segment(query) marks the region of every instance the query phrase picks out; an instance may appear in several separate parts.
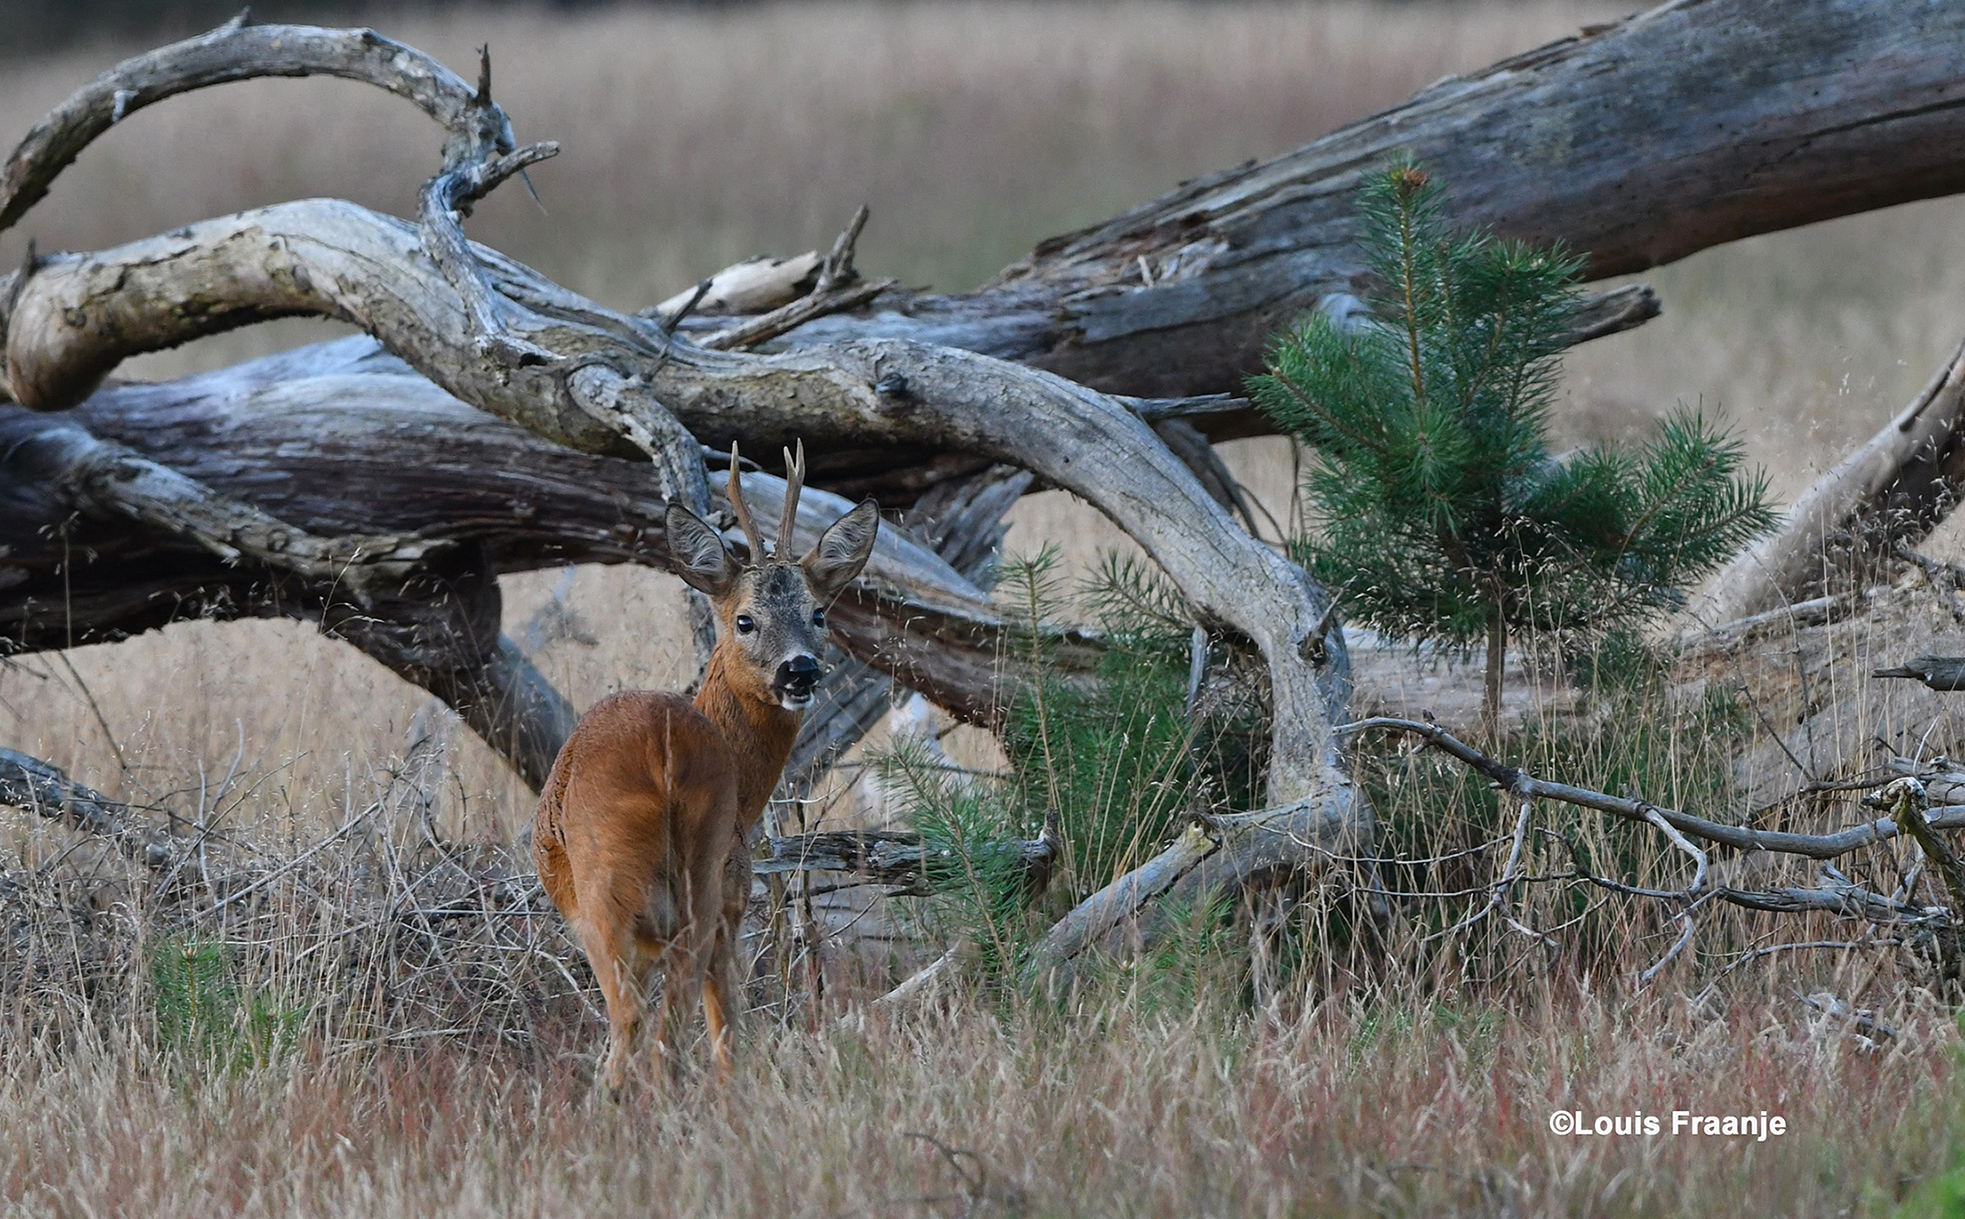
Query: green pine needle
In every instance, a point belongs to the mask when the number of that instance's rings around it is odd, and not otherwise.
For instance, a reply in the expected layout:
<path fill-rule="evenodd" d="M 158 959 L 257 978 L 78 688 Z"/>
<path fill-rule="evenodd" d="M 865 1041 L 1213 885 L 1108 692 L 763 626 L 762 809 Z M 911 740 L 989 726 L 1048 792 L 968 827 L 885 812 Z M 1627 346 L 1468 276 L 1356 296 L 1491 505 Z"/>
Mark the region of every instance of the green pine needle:
<path fill-rule="evenodd" d="M 1372 317 L 1345 327 L 1317 314 L 1273 341 L 1267 372 L 1249 381 L 1258 408 L 1309 448 L 1313 458 L 1304 482 L 1308 518 L 1294 556 L 1335 592 L 1348 615 L 1389 636 L 1462 648 L 1481 642 L 1497 616 L 1510 632 L 1551 629 L 1592 635 L 1630 627 L 1681 602 L 1684 590 L 1775 523 L 1764 474 L 1744 475 L 1741 445 L 1700 413 L 1680 411 L 1638 452 L 1593 448 L 1556 460 L 1547 447 L 1549 418 L 1578 304 L 1581 257 L 1475 232 L 1450 232 L 1442 189 L 1411 162 L 1400 161 L 1369 180 L 1360 195 L 1361 243 L 1375 287 Z"/>

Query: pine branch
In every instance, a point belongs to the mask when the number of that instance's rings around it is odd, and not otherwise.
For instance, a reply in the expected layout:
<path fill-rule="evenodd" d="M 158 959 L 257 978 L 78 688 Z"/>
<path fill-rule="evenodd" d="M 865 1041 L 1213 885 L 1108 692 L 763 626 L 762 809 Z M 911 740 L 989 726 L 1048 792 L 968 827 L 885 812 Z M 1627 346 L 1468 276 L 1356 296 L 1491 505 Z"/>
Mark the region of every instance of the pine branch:
<path fill-rule="evenodd" d="M 1672 418 L 1640 461 L 1599 449 L 1560 467 L 1548 458 L 1547 433 L 1581 262 L 1560 248 L 1544 250 L 1474 232 L 1450 239 L 1442 215 L 1443 191 L 1415 166 L 1400 161 L 1368 182 L 1360 197 L 1363 245 L 1376 279 L 1387 291 L 1377 327 L 1342 336 L 1319 317 L 1277 342 L 1268 375 L 1252 381 L 1257 404 L 1315 452 L 1303 489 L 1321 539 L 1293 546 L 1315 575 L 1335 589 L 1348 614 L 1394 636 L 1469 645 L 1490 629 L 1555 625 L 1567 630 L 1603 631 L 1671 604 L 1688 582 L 1771 522 L 1764 477 L 1736 478 L 1740 450 L 1696 415 Z"/>

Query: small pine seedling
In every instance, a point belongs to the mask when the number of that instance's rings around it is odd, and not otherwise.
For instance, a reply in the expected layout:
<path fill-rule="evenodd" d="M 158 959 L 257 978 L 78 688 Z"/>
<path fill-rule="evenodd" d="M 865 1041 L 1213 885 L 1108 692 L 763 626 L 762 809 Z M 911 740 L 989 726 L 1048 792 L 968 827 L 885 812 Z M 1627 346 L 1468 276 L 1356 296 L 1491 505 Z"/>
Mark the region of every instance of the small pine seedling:
<path fill-rule="evenodd" d="M 1484 724 L 1491 740 L 1498 734 L 1503 665 L 1510 637 L 1535 629 L 1589 636 L 1631 626 L 1682 601 L 1684 590 L 1774 523 L 1764 474 L 1741 475 L 1742 446 L 1700 414 L 1680 409 L 1639 452 L 1590 448 L 1558 460 L 1548 451 L 1548 421 L 1563 352 L 1574 328 L 1581 257 L 1475 232 L 1449 233 L 1441 188 L 1408 161 L 1371 177 L 1361 194 L 1362 245 L 1376 286 L 1371 317 L 1346 324 L 1315 314 L 1273 343 L 1267 373 L 1250 379 L 1255 403 L 1315 456 L 1305 480 L 1306 538 L 1295 544 L 1296 558 L 1335 594 L 1347 613 L 1388 636 L 1464 649 L 1485 641 Z"/>

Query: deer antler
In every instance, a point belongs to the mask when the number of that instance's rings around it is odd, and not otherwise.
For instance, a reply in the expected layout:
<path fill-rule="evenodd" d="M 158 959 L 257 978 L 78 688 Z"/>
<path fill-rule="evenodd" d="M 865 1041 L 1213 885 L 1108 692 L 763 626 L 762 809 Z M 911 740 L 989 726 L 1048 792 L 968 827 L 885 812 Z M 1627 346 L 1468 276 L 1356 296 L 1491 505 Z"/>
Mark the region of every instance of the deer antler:
<path fill-rule="evenodd" d="M 738 445 L 733 441 L 730 458 L 729 482 L 727 492 L 738 522 L 745 534 L 750 552 L 750 560 L 753 565 L 763 563 L 765 555 L 763 541 L 741 494 Z"/>
<path fill-rule="evenodd" d="M 795 458 L 790 447 L 783 450 L 787 471 L 787 487 L 777 539 L 777 551 L 780 558 L 792 547 L 796 515 L 805 471 L 802 438 L 797 441 L 797 452 Z"/>

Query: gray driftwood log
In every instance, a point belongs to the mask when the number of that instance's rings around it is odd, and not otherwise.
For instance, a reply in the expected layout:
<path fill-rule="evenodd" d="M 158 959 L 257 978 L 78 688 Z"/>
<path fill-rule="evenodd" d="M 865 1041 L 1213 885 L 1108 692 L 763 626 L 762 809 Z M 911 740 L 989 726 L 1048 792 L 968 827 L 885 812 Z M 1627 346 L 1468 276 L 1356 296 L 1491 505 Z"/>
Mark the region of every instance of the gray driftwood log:
<path fill-rule="evenodd" d="M 1411 152 L 1449 187 L 1457 216 L 1520 238 L 1563 242 L 1588 255 L 1592 277 L 1634 272 L 1742 237 L 1965 188 L 1965 166 L 1951 152 L 1965 136 L 1965 78 L 1955 68 L 1965 37 L 1965 11 L 1952 4 L 1876 5 L 1865 0 L 1707 0 L 1671 3 L 1432 86 L 1410 100 L 1279 156 L 1206 175 L 1116 218 L 1048 240 L 974 293 L 901 300 L 869 317 L 832 317 L 806 327 L 803 342 L 873 334 L 912 337 L 1025 361 L 1111 392 L 1163 397 L 1237 391 L 1275 329 L 1332 294 L 1360 291 L 1352 204 L 1360 176 L 1396 152 Z M 1216 437 L 1262 424 L 1244 414 L 1207 420 Z M 1646 303 L 1634 293 L 1623 309 L 1642 313 Z"/>
<path fill-rule="evenodd" d="M 549 767 L 568 712 L 551 712 L 560 729 L 537 734 L 512 720 L 515 706 L 549 704 L 549 694 L 498 635 L 497 585 L 482 576 L 581 562 L 668 564 L 661 498 L 647 463 L 575 452 L 459 402 L 363 337 L 286 353 L 166 385 L 108 385 L 74 411 L 40 414 L 0 404 L 0 615 L 9 651 L 112 641 L 182 618 L 287 615 L 320 621 L 410 679 L 445 694 L 533 782 Z M 990 722 L 1000 682 L 1018 679 L 1000 664 L 1002 620 L 981 589 L 899 530 L 887 530 L 866 579 L 834 612 L 848 645 L 967 719 Z M 1018 472 L 947 539 L 972 568 L 994 540 L 990 527 L 1030 479 Z M 409 590 L 414 575 L 437 602 L 430 580 L 468 596 L 471 612 L 439 630 Z M 1096 637 L 1058 627 L 1050 653 L 1062 664 L 1088 666 L 1098 655 Z M 782 481 L 755 472 L 744 476 L 749 495 L 763 503 L 783 495 Z M 800 523 L 813 528 L 841 505 L 814 488 Z M 135 463 L 151 477 L 127 480 L 90 475 Z M 495 659 L 521 680 L 473 675 Z M 471 683 L 520 695 L 471 698 Z M 425 655 L 412 663 L 401 648 L 414 635 Z M 955 500 L 954 483 L 923 508 Z"/>
<path fill-rule="evenodd" d="M 1359 174 L 1396 150 L 1413 150 L 1454 186 L 1462 216 L 1520 236 L 1569 239 L 1600 273 L 1629 270 L 1756 231 L 1953 190 L 1965 179 L 1949 148 L 1965 98 L 1949 64 L 1965 15 L 1937 9 L 1883 21 L 1856 0 L 1805 0 L 1769 25 L 1738 0 L 1668 6 L 1456 81 L 1278 160 L 1202 179 L 1147 207 L 1044 246 L 976 294 L 893 300 L 855 315 L 815 316 L 858 296 L 835 281 L 803 325 L 767 355 L 721 352 L 673 334 L 664 321 L 610 312 L 463 238 L 461 223 L 474 200 L 557 149 L 516 146 L 484 66 L 475 89 L 420 54 L 366 32 L 234 25 L 114 68 L 48 117 L 9 162 L 0 189 L 0 227 L 18 217 L 89 140 L 134 108 L 194 87 L 257 75 L 335 74 L 378 84 L 415 101 L 447 128 L 444 162 L 413 225 L 332 200 L 275 205 L 94 254 L 36 259 L 0 283 L 6 386 L 32 412 L 79 407 L 123 357 L 268 318 L 310 313 L 354 321 L 449 397 L 593 459 L 640 459 L 655 496 L 705 506 L 701 441 L 770 450 L 795 436 L 848 456 L 833 481 L 850 486 L 853 460 L 1007 462 L 1081 495 L 1118 523 L 1168 572 L 1200 622 L 1252 643 L 1267 665 L 1274 711 L 1269 810 L 1246 815 L 1298 850 L 1355 850 L 1371 819 L 1343 772 L 1329 724 L 1345 698 L 1343 652 L 1320 589 L 1242 531 L 1140 417 L 1152 413 L 1043 370 L 1106 389 L 1176 397 L 1233 390 L 1277 324 L 1358 283 L 1349 204 Z M 215 566 L 251 564 L 312 589 L 325 623 L 340 603 L 318 590 L 320 563 L 355 571 L 344 633 L 354 640 L 373 622 L 382 638 L 362 645 L 433 688 L 461 673 L 465 705 L 523 681 L 497 637 L 493 545 L 283 517 L 257 492 L 170 483 L 169 466 L 125 439 L 130 456 L 69 438 L 65 465 L 51 442 L 38 450 L 76 511 L 123 518 Z M 89 472 L 114 461 L 205 513 L 158 513 Z M 914 619 L 869 614 L 854 651 L 906 657 Z M 1654 304 L 1636 290 L 1599 302 L 1599 332 L 1643 320 Z M 476 656 L 432 666 L 422 651 L 443 634 L 469 639 Z M 374 611 L 390 596 L 437 605 L 437 626 Z M 1192 416 L 1218 436 L 1250 424 L 1217 400 Z M 718 324 L 718 343 L 760 340 L 777 322 Z M 1631 180 L 1662 165 L 1671 173 L 1634 192 Z M 46 487 L 0 488 L 18 499 L 49 498 Z"/>
<path fill-rule="evenodd" d="M 30 412 L 80 407 L 122 358 L 256 320 L 309 313 L 352 321 L 454 399 L 592 457 L 647 456 L 656 495 L 706 508 L 702 444 L 744 440 L 755 450 L 798 435 L 831 446 L 959 451 L 1020 467 L 1091 502 L 1131 535 L 1171 578 L 1199 622 L 1250 642 L 1265 661 L 1273 710 L 1267 790 L 1276 816 L 1308 847 L 1354 851 L 1373 837 L 1371 812 L 1342 769 L 1330 725 L 1345 696 L 1344 651 L 1324 594 L 1298 569 L 1242 530 L 1130 405 L 1037 369 L 911 339 L 853 339 L 764 356 L 723 352 L 680 339 L 663 323 L 605 309 L 462 237 L 463 212 L 475 198 L 552 152 L 550 145 L 516 149 L 489 96 L 488 67 L 475 90 L 422 64 L 441 89 L 459 97 L 443 168 L 425 189 L 416 225 L 333 200 L 290 203 L 208 221 L 109 251 L 34 260 L 0 285 L 7 389 Z M 238 523 L 265 510 L 231 499 L 223 538 L 204 521 L 189 540 L 237 548 Z M 309 552 L 340 553 L 325 533 L 290 525 Z M 905 651 L 910 625 L 856 651 Z M 496 622 L 465 612 L 466 634 L 495 637 Z M 452 581 L 486 586 L 481 562 Z M 251 557 L 278 570 L 280 553 L 264 546 Z M 206 37 L 216 47 L 240 35 L 235 27 Z M 196 484 L 179 490 L 216 505 Z M 448 600 L 484 607 L 483 595 Z M 416 57 L 403 47 L 388 63 Z M 934 590 L 907 589 L 916 602 Z"/>
<path fill-rule="evenodd" d="M 1965 344 L 1961 344 L 1916 398 L 1865 443 L 1819 479 L 1788 509 L 1780 528 L 1750 546 L 1716 575 L 1706 590 L 1681 615 L 1681 636 L 1690 643 L 1725 624 L 1823 594 L 1834 572 L 1864 554 L 1884 554 L 1919 542 L 1954 508 L 1965 479 Z"/>

